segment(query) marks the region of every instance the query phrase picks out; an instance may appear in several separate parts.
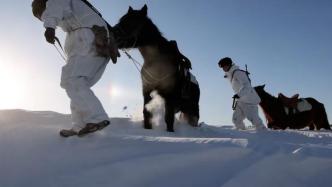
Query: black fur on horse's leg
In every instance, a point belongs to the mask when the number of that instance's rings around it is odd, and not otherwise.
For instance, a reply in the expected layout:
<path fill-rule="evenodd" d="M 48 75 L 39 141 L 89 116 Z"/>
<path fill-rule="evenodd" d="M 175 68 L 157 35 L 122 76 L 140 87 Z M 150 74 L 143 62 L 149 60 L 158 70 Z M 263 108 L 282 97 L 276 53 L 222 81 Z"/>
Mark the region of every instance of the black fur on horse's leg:
<path fill-rule="evenodd" d="M 273 129 L 273 122 L 268 122 L 267 125 L 268 128 Z"/>
<path fill-rule="evenodd" d="M 315 130 L 315 126 L 313 122 L 312 121 L 309 125 L 309 130 L 313 130 L 311 131 Z M 318 130 L 317 126 L 316 129 Z"/>
<path fill-rule="evenodd" d="M 331 130 L 331 129 L 327 116 L 324 104 L 320 103 L 319 103 L 315 118 L 314 117 L 314 122 L 318 131 L 319 130 L 322 128 L 326 129 L 327 130 Z"/>
<path fill-rule="evenodd" d="M 199 86 L 196 84 L 191 82 L 189 85 L 190 91 L 191 92 L 187 93 L 189 97 L 183 98 L 181 98 L 181 102 L 180 110 L 184 113 L 186 117 L 186 122 L 187 120 L 188 124 L 194 127 L 197 127 L 200 115 L 199 114 L 199 107 L 200 91 Z"/>
<path fill-rule="evenodd" d="M 189 116 L 188 119 L 188 123 L 193 127 L 198 127 L 198 123 L 199 119 L 197 116 Z"/>
<path fill-rule="evenodd" d="M 165 97 L 165 121 L 167 125 L 167 131 L 170 132 L 174 132 L 174 114 L 175 110 L 174 108 L 174 104 L 172 100 L 172 99 L 167 98 L 167 100 Z"/>
<path fill-rule="evenodd" d="M 284 122 L 275 122 L 274 126 L 278 129 L 284 130 L 288 128 L 287 127 L 291 128 L 289 124 L 288 125 L 286 121 L 282 121 Z"/>
<path fill-rule="evenodd" d="M 280 123 L 278 123 L 274 121 L 273 121 L 271 122 L 270 122 L 267 124 L 268 128 L 275 130 L 281 130 L 279 129 L 285 130 L 281 128 L 279 124 Z"/>
<path fill-rule="evenodd" d="M 145 106 L 148 102 L 149 103 L 152 99 L 150 95 L 151 94 L 147 92 L 143 94 L 144 98 L 143 112 L 144 120 L 144 128 L 147 129 L 152 129 L 151 119 L 152 117 L 152 113 L 147 110 Z"/>
<path fill-rule="evenodd" d="M 198 102 L 194 104 L 193 104 L 191 108 L 191 110 L 186 111 L 189 113 L 186 113 L 187 117 L 187 120 L 190 125 L 194 127 L 198 127 L 199 115 L 199 107 Z"/>

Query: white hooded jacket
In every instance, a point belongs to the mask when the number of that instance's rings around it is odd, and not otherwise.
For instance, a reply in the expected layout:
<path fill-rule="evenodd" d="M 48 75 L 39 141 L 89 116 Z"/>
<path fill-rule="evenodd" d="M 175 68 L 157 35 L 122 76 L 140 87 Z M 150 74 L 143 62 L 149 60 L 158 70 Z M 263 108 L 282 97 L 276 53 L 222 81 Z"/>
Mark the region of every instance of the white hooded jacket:
<path fill-rule="evenodd" d="M 235 93 L 236 94 L 240 97 L 237 101 L 249 104 L 259 104 L 261 100 L 256 92 L 252 87 L 246 72 L 241 71 L 238 66 L 234 65 L 233 64 L 229 71 L 225 73 L 225 77 L 230 80 L 233 89 Z"/>
<path fill-rule="evenodd" d="M 107 25 L 105 21 L 93 10 L 83 2 L 80 0 L 48 0 L 46 4 L 46 8 L 42 15 L 41 19 L 44 23 L 44 28 L 52 28 L 56 29 L 58 27 L 63 28 L 61 29 L 67 33 L 65 44 L 65 51 L 68 58 L 79 55 L 80 56 L 96 56 L 96 51 L 94 43 L 94 34 L 91 29 L 93 25 L 104 26 L 107 30 Z"/>
<path fill-rule="evenodd" d="M 42 15 L 42 19 L 44 23 L 45 28 L 49 27 L 54 29 L 59 26 L 66 32 L 73 31 L 80 28 L 92 28 L 93 25 L 103 26 L 107 27 L 105 21 L 93 10 L 80 0 L 47 0 L 46 8 Z"/>

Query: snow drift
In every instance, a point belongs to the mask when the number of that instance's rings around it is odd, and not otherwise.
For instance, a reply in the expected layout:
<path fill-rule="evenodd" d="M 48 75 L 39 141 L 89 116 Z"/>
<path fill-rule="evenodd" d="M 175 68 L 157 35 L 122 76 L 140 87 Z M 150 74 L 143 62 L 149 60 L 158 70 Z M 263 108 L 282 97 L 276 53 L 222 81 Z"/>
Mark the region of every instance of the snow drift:
<path fill-rule="evenodd" d="M 286 131 L 270 131 L 262 132 L 233 130 L 230 126 L 217 127 L 204 124 L 199 129 L 177 122 L 175 126 L 176 133 L 168 133 L 162 125 L 157 127 L 153 130 L 142 129 L 141 122 L 133 122 L 129 119 L 112 118 L 110 126 L 101 131 L 82 138 L 75 137 L 66 139 L 59 136 L 58 131 L 62 128 L 68 128 L 70 123 L 70 116 L 52 112 L 35 112 L 19 110 L 2 110 L 0 114 L 0 186 L 11 187 L 79 186 L 84 187 L 98 186 L 129 187 L 234 187 L 244 186 L 251 187 L 267 186 L 271 187 L 290 186 L 294 187 L 319 186 L 331 186 L 332 158 L 332 133 L 327 131 L 315 132 L 290 130 Z"/>

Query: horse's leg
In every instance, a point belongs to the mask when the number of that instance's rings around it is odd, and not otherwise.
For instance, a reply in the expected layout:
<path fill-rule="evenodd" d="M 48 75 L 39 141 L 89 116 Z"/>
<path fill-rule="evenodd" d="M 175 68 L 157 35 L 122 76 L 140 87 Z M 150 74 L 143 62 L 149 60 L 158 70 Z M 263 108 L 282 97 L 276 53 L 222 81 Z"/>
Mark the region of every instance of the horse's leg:
<path fill-rule="evenodd" d="M 194 127 L 198 127 L 198 123 L 199 119 L 197 116 L 189 116 L 188 121 L 189 124 Z"/>
<path fill-rule="evenodd" d="M 315 130 L 315 126 L 313 122 L 310 122 L 309 125 L 309 130 L 311 130 L 311 131 Z M 319 129 L 317 128 L 316 128 L 317 130 Z"/>
<path fill-rule="evenodd" d="M 144 128 L 147 129 L 152 129 L 151 119 L 152 117 L 152 113 L 146 109 L 145 105 L 149 103 L 152 99 L 150 95 L 150 93 L 147 93 L 147 92 L 143 94 L 144 98 L 143 114 L 144 118 Z"/>
<path fill-rule="evenodd" d="M 267 124 L 268 128 L 275 130 L 284 130 L 285 128 L 284 129 L 282 125 L 280 125 L 281 123 L 280 122 L 272 121 L 273 122 L 268 122 Z"/>
<path fill-rule="evenodd" d="M 194 104 L 193 104 L 189 110 L 187 114 L 188 118 L 187 116 L 188 122 L 189 124 L 194 127 L 198 127 L 199 115 L 199 107 L 198 102 Z"/>
<path fill-rule="evenodd" d="M 167 131 L 172 132 L 174 132 L 174 126 L 173 128 L 174 122 L 174 113 L 175 109 L 174 108 L 174 104 L 172 100 L 173 99 L 165 98 L 165 121 L 167 125 Z"/>
<path fill-rule="evenodd" d="M 285 120 L 282 121 L 278 121 L 274 122 L 273 127 L 274 125 L 275 129 L 278 129 L 283 130 L 287 129 L 288 126 L 291 130 L 291 125 L 287 123 L 289 122 Z"/>
<path fill-rule="evenodd" d="M 198 126 L 199 114 L 199 108 L 198 104 L 192 103 L 190 101 L 184 100 L 186 101 L 182 101 L 182 104 L 180 110 L 182 114 L 183 119 L 190 125 L 194 127 L 196 127 Z"/>
<path fill-rule="evenodd" d="M 281 129 L 275 125 L 275 122 L 268 122 L 267 125 L 268 129 L 269 128 L 274 130 Z"/>
<path fill-rule="evenodd" d="M 192 126 L 194 127 L 198 127 L 199 115 L 199 106 L 200 90 L 198 85 L 191 83 L 191 89 L 190 98 L 188 99 L 184 99 L 182 102 L 182 109 L 184 113 L 186 113 L 187 118 L 187 122 Z"/>
<path fill-rule="evenodd" d="M 317 130 L 321 130 L 319 129 L 323 128 L 327 130 L 331 130 L 331 129 L 327 116 L 325 108 L 323 104 L 319 103 L 317 107 L 317 109 L 315 109 L 314 123 L 315 123 Z"/>

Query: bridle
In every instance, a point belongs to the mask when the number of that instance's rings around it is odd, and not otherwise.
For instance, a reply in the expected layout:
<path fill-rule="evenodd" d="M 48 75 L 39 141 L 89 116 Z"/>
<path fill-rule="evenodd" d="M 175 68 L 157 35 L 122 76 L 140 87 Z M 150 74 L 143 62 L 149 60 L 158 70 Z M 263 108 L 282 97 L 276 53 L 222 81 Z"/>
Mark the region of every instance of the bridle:
<path fill-rule="evenodd" d="M 146 21 L 145 21 L 139 25 L 135 30 L 134 32 L 130 32 L 130 33 L 124 29 L 118 24 L 114 27 L 113 28 L 113 32 L 118 36 L 116 40 L 117 40 L 118 45 L 121 44 L 127 44 L 132 38 L 134 42 L 132 45 L 128 45 L 132 47 L 128 47 L 130 48 L 134 48 L 136 46 L 138 39 L 138 38 L 141 33 L 143 28 L 146 24 Z M 133 15 L 127 15 L 129 17 Z"/>
<path fill-rule="evenodd" d="M 128 44 L 124 42 L 126 42 L 131 40 L 132 38 L 134 42 L 131 46 L 130 44 L 131 47 L 127 48 L 130 49 L 135 48 L 138 40 L 138 38 L 147 22 L 146 20 L 138 26 L 135 30 L 134 32 L 129 33 L 118 24 L 113 28 L 113 32 L 115 32 L 118 36 L 117 43 L 123 42 L 123 44 Z M 169 77 L 170 77 L 170 73 L 159 79 L 154 76 L 153 76 L 151 72 L 143 68 L 143 67 L 142 63 L 140 63 L 130 55 L 128 51 L 124 49 L 121 50 L 127 55 L 127 57 L 132 61 L 136 68 L 141 74 L 142 76 L 143 82 L 147 83 L 148 85 L 152 85 L 161 82 Z M 139 67 L 141 67 L 141 70 L 139 70 Z M 150 78 L 153 81 L 149 81 Z M 146 74 L 141 73 L 142 71 Z"/>

